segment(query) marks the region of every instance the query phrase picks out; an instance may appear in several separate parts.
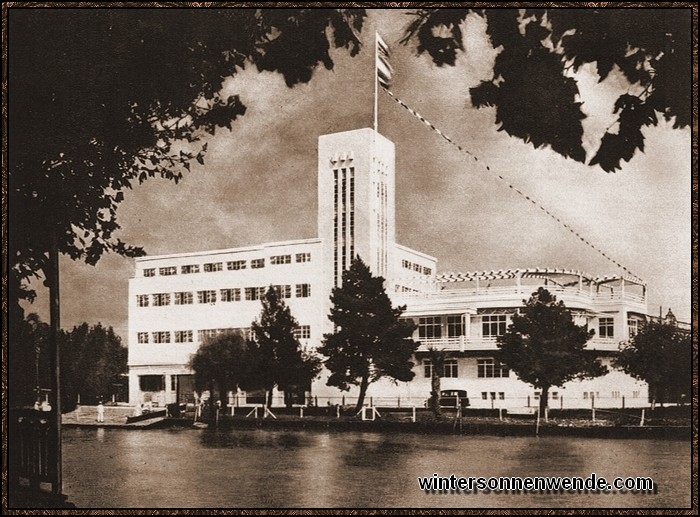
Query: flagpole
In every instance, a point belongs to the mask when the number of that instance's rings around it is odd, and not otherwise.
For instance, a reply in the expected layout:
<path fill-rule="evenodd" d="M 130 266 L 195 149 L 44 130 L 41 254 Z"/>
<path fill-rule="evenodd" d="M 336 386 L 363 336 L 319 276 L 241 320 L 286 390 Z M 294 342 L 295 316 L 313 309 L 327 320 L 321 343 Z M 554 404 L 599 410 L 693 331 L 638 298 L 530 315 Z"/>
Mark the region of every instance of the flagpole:
<path fill-rule="evenodd" d="M 377 132 L 378 130 L 378 75 L 377 71 L 378 59 L 378 34 L 375 30 L 375 62 L 373 67 L 374 81 L 374 124 L 373 122 L 374 131 Z"/>

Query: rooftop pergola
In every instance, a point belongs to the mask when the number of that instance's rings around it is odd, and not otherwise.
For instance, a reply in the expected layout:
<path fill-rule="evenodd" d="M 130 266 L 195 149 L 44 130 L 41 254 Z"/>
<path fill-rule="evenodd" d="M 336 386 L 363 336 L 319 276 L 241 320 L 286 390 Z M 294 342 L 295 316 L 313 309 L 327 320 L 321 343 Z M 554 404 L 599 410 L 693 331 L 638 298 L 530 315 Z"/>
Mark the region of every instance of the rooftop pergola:
<path fill-rule="evenodd" d="M 518 283 L 524 279 L 541 279 L 563 288 L 572 287 L 595 286 L 597 290 L 602 286 L 612 288 L 614 283 L 624 288 L 625 285 L 641 287 L 642 291 L 646 294 L 646 283 L 631 275 L 614 275 L 594 276 L 578 270 L 555 268 L 517 268 L 515 269 L 503 269 L 487 271 L 461 272 L 451 272 L 441 273 L 431 277 L 419 276 L 400 279 L 406 282 L 444 284 L 473 282 L 478 286 L 482 281 L 507 280 L 513 280 Z"/>

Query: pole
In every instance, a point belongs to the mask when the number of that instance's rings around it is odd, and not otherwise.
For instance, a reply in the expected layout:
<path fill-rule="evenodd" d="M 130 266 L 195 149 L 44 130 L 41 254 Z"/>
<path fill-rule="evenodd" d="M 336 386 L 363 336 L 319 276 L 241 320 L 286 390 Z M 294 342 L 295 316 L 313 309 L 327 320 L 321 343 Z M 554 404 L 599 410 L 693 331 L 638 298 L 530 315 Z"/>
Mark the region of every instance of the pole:
<path fill-rule="evenodd" d="M 53 398 L 52 405 L 55 417 L 55 423 L 54 427 L 56 450 L 55 455 L 56 478 L 52 488 L 54 494 L 62 494 L 62 447 L 60 379 L 60 354 L 58 337 L 60 330 L 59 266 L 58 253 L 58 240 L 55 228 L 51 234 L 51 246 L 49 254 L 49 273 L 48 271 L 50 306 L 50 326 L 51 338 L 50 342 L 51 350 L 50 358 L 52 375 L 51 384 Z"/>
<path fill-rule="evenodd" d="M 375 52 L 374 54 L 375 60 L 373 72 L 374 76 L 374 109 L 373 116 L 374 114 L 373 125 L 374 131 L 377 132 L 378 130 L 378 76 L 377 72 L 378 54 L 378 34 L 379 33 L 375 32 Z"/>

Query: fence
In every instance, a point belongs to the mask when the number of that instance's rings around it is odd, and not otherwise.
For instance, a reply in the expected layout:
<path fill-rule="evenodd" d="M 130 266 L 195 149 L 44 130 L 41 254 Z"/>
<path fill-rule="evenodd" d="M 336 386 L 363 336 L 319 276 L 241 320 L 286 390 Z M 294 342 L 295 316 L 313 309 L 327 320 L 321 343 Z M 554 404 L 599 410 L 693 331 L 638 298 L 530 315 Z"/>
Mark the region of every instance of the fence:
<path fill-rule="evenodd" d="M 56 411 L 39 411 L 28 409 L 14 409 L 9 412 L 8 430 L 9 482 L 10 486 L 26 486 L 35 491 L 43 490 L 45 484 L 50 485 L 50 492 L 58 491 L 58 448 L 56 428 Z"/>

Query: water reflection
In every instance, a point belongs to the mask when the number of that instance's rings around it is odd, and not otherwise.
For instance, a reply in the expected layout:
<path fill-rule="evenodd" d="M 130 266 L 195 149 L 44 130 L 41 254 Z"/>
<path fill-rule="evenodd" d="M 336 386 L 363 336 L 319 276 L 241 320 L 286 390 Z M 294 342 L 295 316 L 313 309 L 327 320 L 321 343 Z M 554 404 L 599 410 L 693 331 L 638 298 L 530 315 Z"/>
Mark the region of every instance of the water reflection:
<path fill-rule="evenodd" d="M 396 435 L 374 433 L 193 429 L 151 430 L 93 429 L 64 429 L 64 490 L 80 508 L 218 508 L 311 507 L 384 508 L 457 507 L 471 508 L 570 507 L 616 508 L 621 507 L 684 507 L 690 505 L 691 481 L 691 444 L 677 441 L 576 439 L 556 437 L 515 437 Z M 648 476 L 655 478 L 660 487 L 657 495 L 548 494 L 425 494 L 418 489 L 417 477 L 437 473 L 443 476 L 541 476 L 562 475 L 588 477 L 593 472 L 607 477 Z"/>

